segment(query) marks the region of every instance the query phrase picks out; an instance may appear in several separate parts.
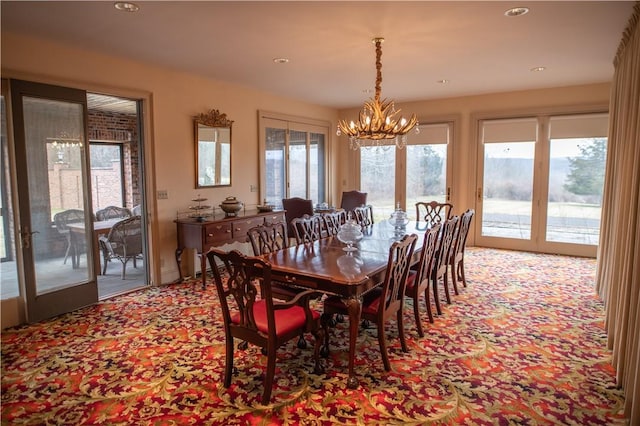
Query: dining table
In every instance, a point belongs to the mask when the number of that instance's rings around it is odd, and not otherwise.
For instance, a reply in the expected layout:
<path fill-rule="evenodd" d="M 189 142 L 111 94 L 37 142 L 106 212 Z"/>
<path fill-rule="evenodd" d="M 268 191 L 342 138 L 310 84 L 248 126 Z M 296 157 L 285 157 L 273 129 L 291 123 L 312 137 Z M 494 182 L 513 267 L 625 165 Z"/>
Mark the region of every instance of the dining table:
<path fill-rule="evenodd" d="M 317 290 L 319 292 L 341 297 L 348 308 L 349 326 L 349 349 L 347 386 L 352 389 L 358 388 L 359 382 L 354 371 L 356 352 L 356 345 L 361 316 L 363 295 L 382 284 L 389 257 L 389 250 L 393 242 L 400 240 L 405 234 L 416 234 L 418 238 L 412 262 L 417 263 L 428 226 L 425 222 L 410 222 L 404 227 L 396 227 L 388 221 L 380 221 L 363 229 L 363 238 L 353 246 L 358 250 L 350 252 L 344 250 L 345 245 L 335 237 L 327 237 L 308 243 L 293 246 L 261 256 L 271 264 L 273 279 L 297 288 Z"/>
<path fill-rule="evenodd" d="M 99 239 L 101 235 L 107 235 L 113 226 L 125 218 L 116 218 L 100 221 L 96 221 L 92 222 L 93 247 L 93 261 L 95 274 L 100 276 L 102 271 L 101 267 L 100 244 Z M 84 222 L 76 222 L 67 224 L 70 234 L 72 265 L 73 269 L 77 269 L 79 266 L 79 242 L 86 238 L 86 230 Z"/>

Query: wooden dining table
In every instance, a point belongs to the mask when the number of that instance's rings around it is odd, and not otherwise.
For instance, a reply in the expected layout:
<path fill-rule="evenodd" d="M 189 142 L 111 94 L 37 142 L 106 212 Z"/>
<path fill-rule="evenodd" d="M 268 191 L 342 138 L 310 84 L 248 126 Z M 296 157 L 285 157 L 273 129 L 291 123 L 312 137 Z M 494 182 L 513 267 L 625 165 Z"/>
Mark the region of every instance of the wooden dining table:
<path fill-rule="evenodd" d="M 93 231 L 93 256 L 94 269 L 97 276 L 102 274 L 101 264 L 100 247 L 99 238 L 102 235 L 107 235 L 113 226 L 114 225 L 125 218 L 118 218 L 101 221 L 95 221 L 92 223 Z M 84 222 L 81 222 L 67 224 L 70 232 L 72 265 L 73 269 L 77 269 L 79 266 L 79 252 L 78 247 L 81 240 L 85 238 L 86 231 Z"/>
<path fill-rule="evenodd" d="M 323 293 L 340 296 L 348 306 L 349 326 L 349 358 L 347 386 L 353 389 L 358 387 L 359 382 L 354 372 L 356 352 L 356 344 L 362 308 L 363 295 L 382 283 L 388 260 L 390 245 L 406 234 L 415 234 L 419 237 L 414 255 L 414 262 L 418 261 L 427 226 L 424 222 L 409 222 L 404 230 L 397 230 L 387 220 L 363 229 L 364 236 L 356 245 L 357 251 L 347 252 L 342 249 L 346 246 L 335 237 L 326 237 L 311 243 L 297 245 L 262 256 L 272 264 L 272 279 L 300 288 L 316 290 Z"/>

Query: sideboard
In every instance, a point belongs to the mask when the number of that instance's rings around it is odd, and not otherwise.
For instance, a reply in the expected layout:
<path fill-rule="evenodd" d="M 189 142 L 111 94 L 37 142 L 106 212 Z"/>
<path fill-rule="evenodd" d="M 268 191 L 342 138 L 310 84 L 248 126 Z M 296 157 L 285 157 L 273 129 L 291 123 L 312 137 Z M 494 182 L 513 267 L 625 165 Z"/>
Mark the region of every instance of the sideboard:
<path fill-rule="evenodd" d="M 285 221 L 285 210 L 280 211 L 264 212 L 253 211 L 239 212 L 236 216 L 202 221 L 192 218 L 177 219 L 177 246 L 175 254 L 181 282 L 184 278 L 182 270 L 182 254 L 185 249 L 195 249 L 200 260 L 203 289 L 206 285 L 206 253 L 213 247 L 217 247 L 236 242 L 246 242 L 248 229 L 266 222 L 272 223 Z"/>

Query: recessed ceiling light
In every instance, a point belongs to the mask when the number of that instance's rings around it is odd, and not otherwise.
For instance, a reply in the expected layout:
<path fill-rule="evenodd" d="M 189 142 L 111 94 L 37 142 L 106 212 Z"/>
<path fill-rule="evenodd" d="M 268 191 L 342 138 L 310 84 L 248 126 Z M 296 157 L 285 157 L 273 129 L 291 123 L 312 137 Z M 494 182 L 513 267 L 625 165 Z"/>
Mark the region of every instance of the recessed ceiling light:
<path fill-rule="evenodd" d="M 437 80 L 436 82 L 442 84 L 446 84 L 450 82 L 450 80 L 446 79 L 439 79 L 441 80 Z"/>
<path fill-rule="evenodd" d="M 511 17 L 520 16 L 525 14 L 529 12 L 529 8 L 525 7 L 516 7 L 506 10 L 504 13 L 505 16 Z"/>
<path fill-rule="evenodd" d="M 129 12 L 137 12 L 140 8 L 137 4 L 130 2 L 116 2 L 115 1 L 114 6 L 117 10 Z"/>
<path fill-rule="evenodd" d="M 273 61 L 274 63 L 283 64 L 290 62 L 288 58 L 274 58 Z"/>
<path fill-rule="evenodd" d="M 542 66 L 538 66 L 540 67 L 535 67 L 530 69 L 530 71 L 535 72 L 541 72 L 546 70 L 546 67 Z"/>

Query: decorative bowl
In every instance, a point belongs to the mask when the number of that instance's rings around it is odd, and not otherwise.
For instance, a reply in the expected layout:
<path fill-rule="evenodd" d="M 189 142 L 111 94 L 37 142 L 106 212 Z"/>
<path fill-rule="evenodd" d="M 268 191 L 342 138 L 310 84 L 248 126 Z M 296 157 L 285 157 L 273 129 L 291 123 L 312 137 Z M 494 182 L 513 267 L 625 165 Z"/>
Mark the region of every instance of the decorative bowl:
<path fill-rule="evenodd" d="M 244 204 L 235 198 L 237 197 L 228 197 L 218 206 L 225 212 L 227 216 L 235 216 L 239 210 L 241 210 Z"/>
<path fill-rule="evenodd" d="M 256 206 L 258 211 L 261 212 L 272 212 L 275 206 L 273 205 L 267 204 L 263 204 L 265 205 L 258 205 Z"/>
<path fill-rule="evenodd" d="M 346 223 L 341 226 L 336 236 L 339 241 L 347 245 L 342 250 L 348 252 L 355 251 L 358 249 L 354 245 L 363 238 L 363 234 L 360 225 L 356 223 L 353 219 L 348 219 Z"/>

